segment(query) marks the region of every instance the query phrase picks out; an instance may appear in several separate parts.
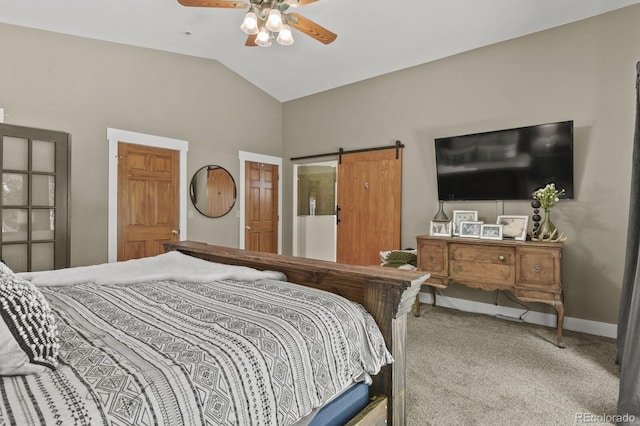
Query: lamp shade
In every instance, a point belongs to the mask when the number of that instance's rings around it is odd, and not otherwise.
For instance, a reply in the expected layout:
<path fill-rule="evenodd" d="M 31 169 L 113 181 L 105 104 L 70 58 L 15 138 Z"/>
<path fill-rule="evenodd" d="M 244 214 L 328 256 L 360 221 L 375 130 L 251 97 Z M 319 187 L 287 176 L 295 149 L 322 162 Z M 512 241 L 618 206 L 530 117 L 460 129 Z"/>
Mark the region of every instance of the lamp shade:
<path fill-rule="evenodd" d="M 292 34 L 291 29 L 288 24 L 284 24 L 282 30 L 280 31 L 276 40 L 279 44 L 284 45 L 290 45 L 294 43 L 294 40 Z"/>
<path fill-rule="evenodd" d="M 255 40 L 255 44 L 259 45 L 257 46 L 267 47 L 271 45 L 271 36 L 269 32 L 265 27 L 266 26 L 262 26 L 259 31 Z"/>
<path fill-rule="evenodd" d="M 246 14 L 243 22 L 241 26 L 241 30 L 248 34 L 257 34 L 259 30 L 258 27 L 258 22 L 257 15 L 252 11 L 246 12 Z"/>
<path fill-rule="evenodd" d="M 281 31 L 283 27 L 283 23 L 281 14 L 278 9 L 271 9 L 267 18 L 265 25 L 267 29 L 273 32 L 277 32 Z"/>

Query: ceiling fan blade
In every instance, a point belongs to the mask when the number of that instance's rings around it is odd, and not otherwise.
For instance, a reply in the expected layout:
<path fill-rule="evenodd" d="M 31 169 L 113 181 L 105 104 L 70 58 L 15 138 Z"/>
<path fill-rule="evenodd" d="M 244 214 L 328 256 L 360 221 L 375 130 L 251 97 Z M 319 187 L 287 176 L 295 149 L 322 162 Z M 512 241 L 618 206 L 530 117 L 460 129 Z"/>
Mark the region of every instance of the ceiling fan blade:
<path fill-rule="evenodd" d="M 298 7 L 318 1 L 319 0 L 285 0 L 285 3 L 289 5 L 291 7 Z"/>
<path fill-rule="evenodd" d="M 257 35 L 258 34 L 253 34 L 248 36 L 246 42 L 245 41 L 245 46 L 251 47 L 256 46 L 258 46 L 255 42 Z"/>
<path fill-rule="evenodd" d="M 325 44 L 329 44 L 337 38 L 336 34 L 313 22 L 296 13 L 288 13 L 288 22 L 291 26 Z"/>
<path fill-rule="evenodd" d="M 203 7 L 228 8 L 234 8 L 245 9 L 250 7 L 250 3 L 236 1 L 214 0 L 178 0 L 179 3 L 184 6 Z"/>

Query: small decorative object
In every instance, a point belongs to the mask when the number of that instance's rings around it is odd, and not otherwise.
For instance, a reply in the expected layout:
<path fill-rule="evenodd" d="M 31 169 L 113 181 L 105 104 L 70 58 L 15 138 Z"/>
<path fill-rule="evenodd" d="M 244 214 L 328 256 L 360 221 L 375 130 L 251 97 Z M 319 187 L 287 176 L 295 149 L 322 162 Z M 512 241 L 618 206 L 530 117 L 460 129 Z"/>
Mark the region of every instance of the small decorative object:
<path fill-rule="evenodd" d="M 558 235 L 557 227 L 552 222 L 550 216 L 550 210 L 565 192 L 564 189 L 560 190 L 557 190 L 554 183 L 549 183 L 543 188 L 541 188 L 533 192 L 534 201 L 539 201 L 540 205 L 545 211 L 545 215 L 544 219 L 538 228 L 534 232 L 533 238 L 538 241 L 565 241 L 566 239 L 563 234 Z"/>
<path fill-rule="evenodd" d="M 445 222 L 441 221 L 431 221 L 430 232 L 430 236 L 443 236 L 450 237 L 452 234 L 452 221 Z"/>
<path fill-rule="evenodd" d="M 528 226 L 528 222 L 529 216 L 511 215 L 501 215 L 497 217 L 496 224 L 500 224 L 503 225 L 503 238 L 508 239 L 512 239 L 524 241 L 526 240 Z"/>
<path fill-rule="evenodd" d="M 539 208 L 541 205 L 539 200 L 535 199 L 531 202 L 531 206 L 534 208 L 533 213 L 534 213 L 532 217 L 533 225 L 533 229 L 532 234 L 535 239 L 538 235 L 541 218 L 539 214 L 540 211 Z"/>
<path fill-rule="evenodd" d="M 432 220 L 435 221 L 445 222 L 449 222 L 449 218 L 448 217 L 444 211 L 443 206 L 443 201 L 439 199 L 439 208 L 436 214 L 433 218 Z"/>
<path fill-rule="evenodd" d="M 497 224 L 482 224 L 481 228 L 480 239 L 502 240 L 503 236 L 503 225 Z"/>
<path fill-rule="evenodd" d="M 480 238 L 482 222 L 476 221 L 460 221 L 460 230 L 459 235 L 460 237 L 475 238 Z"/>
<path fill-rule="evenodd" d="M 453 210 L 453 235 L 459 235 L 459 228 L 460 222 L 465 221 L 474 222 L 478 220 L 478 211 L 473 211 Z"/>

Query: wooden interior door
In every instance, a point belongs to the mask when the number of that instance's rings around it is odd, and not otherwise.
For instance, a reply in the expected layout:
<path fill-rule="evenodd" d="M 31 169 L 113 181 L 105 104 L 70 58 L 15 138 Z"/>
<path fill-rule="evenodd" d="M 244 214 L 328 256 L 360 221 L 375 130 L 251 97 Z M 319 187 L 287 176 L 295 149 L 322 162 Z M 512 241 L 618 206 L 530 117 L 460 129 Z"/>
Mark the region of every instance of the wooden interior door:
<path fill-rule="evenodd" d="M 278 165 L 247 161 L 245 165 L 245 249 L 255 251 L 277 253 L 278 247 L 278 188 L 279 170 Z"/>
<path fill-rule="evenodd" d="M 337 262 L 357 265 L 375 265 L 380 264 L 379 252 L 385 250 L 394 250 L 400 248 L 402 148 L 394 148 L 380 150 L 343 154 L 338 169 L 338 197 Z"/>
<path fill-rule="evenodd" d="M 118 147 L 119 158 L 118 167 L 118 261 L 157 255 L 164 252 L 163 243 L 178 241 L 179 228 L 179 151 L 119 142 Z"/>

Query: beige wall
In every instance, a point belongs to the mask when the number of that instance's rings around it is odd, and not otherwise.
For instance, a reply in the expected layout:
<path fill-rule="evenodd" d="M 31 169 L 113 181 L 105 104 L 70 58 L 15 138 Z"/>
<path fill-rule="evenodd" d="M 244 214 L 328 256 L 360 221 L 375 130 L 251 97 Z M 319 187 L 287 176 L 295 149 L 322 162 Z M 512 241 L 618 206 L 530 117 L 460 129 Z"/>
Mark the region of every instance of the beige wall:
<path fill-rule="evenodd" d="M 0 24 L 0 107 L 5 109 L 5 123 L 66 131 L 72 135 L 72 254 L 73 266 L 103 262 L 107 260 L 107 127 L 190 141 L 188 177 L 208 162 L 226 167 L 238 182 L 238 150 L 284 157 L 283 206 L 284 253 L 291 252 L 292 202 L 292 167 L 287 158 L 337 150 L 389 145 L 400 139 L 405 145 L 403 180 L 402 247 L 415 246 L 415 235 L 428 233 L 428 222 L 437 210 L 433 139 L 437 137 L 571 119 L 575 121 L 575 166 L 576 200 L 561 203 L 553 210 L 555 224 L 570 237 L 564 251 L 564 280 L 567 316 L 616 323 L 624 256 L 635 101 L 635 64 L 640 58 L 640 6 L 633 6 L 598 17 L 282 104 L 216 62 L 208 60 Z M 206 219 L 196 212 L 188 222 L 189 238 L 232 246 L 238 246 L 236 207 L 232 213 L 220 219 Z M 444 204 L 447 212 L 460 208 L 478 210 L 483 220 L 494 221 L 497 214 L 531 214 L 528 202 L 461 202 Z M 456 287 L 446 291 L 449 295 L 493 303 L 493 293 Z M 248 115 L 253 127 L 262 129 L 259 141 L 246 131 Z M 537 310 L 552 312 L 544 306 L 530 304 Z"/>
<path fill-rule="evenodd" d="M 187 174 L 189 179 L 202 165 L 215 164 L 225 167 L 239 183 L 239 150 L 279 156 L 281 152 L 281 103 L 215 61 L 11 26 L 0 24 L 0 105 L 5 111 L 5 123 L 63 131 L 71 134 L 71 261 L 73 266 L 107 262 L 107 209 L 108 167 L 106 132 L 107 127 L 189 141 Z M 189 202 L 188 208 L 194 211 L 194 218 L 188 220 L 188 238 L 238 247 L 238 220 L 234 210 L 222 218 L 212 219 L 201 216 Z M 247 126 L 249 117 L 251 126 L 260 130 L 259 140 Z"/>
<path fill-rule="evenodd" d="M 635 106 L 635 64 L 640 58 L 640 6 L 633 6 L 606 15 L 491 46 L 283 104 L 283 155 L 284 159 L 324 152 L 390 145 L 398 138 L 406 145 L 403 166 L 402 247 L 415 247 L 415 235 L 428 233 L 428 221 L 438 211 L 433 138 L 556 121 L 575 120 L 575 200 L 562 202 L 553 209 L 554 223 L 569 237 L 563 253 L 566 312 L 569 317 L 616 323 L 624 258 L 629 200 L 630 170 Z M 497 214 L 532 214 L 528 201 L 499 203 L 493 202 L 447 202 L 444 207 L 449 215 L 454 208 L 478 210 L 482 221 L 495 221 Z M 446 291 L 447 295 L 492 303 L 496 294 L 454 286 Z M 284 189 L 285 205 L 291 204 L 291 166 L 285 161 Z M 285 233 L 291 228 L 290 209 L 285 209 Z M 536 311 L 555 312 L 544 305 L 529 304 Z"/>

